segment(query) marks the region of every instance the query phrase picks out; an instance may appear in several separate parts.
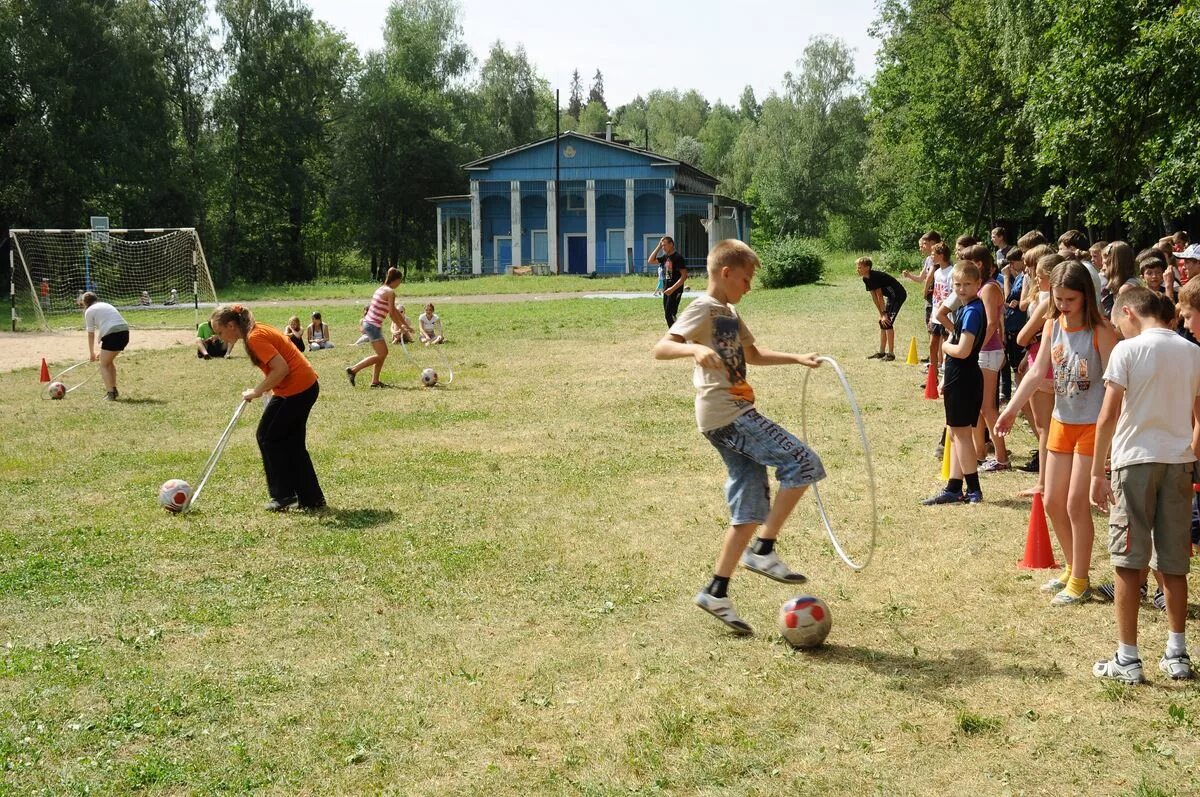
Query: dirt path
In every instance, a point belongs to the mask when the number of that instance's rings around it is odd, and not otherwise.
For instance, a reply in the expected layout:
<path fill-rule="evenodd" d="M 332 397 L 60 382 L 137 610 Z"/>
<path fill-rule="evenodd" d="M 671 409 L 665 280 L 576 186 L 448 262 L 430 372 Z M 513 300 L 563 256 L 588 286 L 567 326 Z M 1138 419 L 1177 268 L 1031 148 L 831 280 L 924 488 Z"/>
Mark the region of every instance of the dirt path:
<path fill-rule="evenodd" d="M 0 373 L 38 366 L 44 357 L 53 371 L 56 364 L 63 368 L 87 357 L 86 333 L 81 330 L 45 333 L 33 332 L 12 333 L 0 331 Z M 535 301 L 546 301 L 581 298 L 602 299 L 624 299 L 649 298 L 648 293 L 602 292 L 576 293 L 567 292 L 538 294 L 495 294 L 429 297 L 398 297 L 402 302 L 420 307 L 427 303 L 448 304 L 511 303 Z M 195 338 L 190 330 L 147 330 L 133 329 L 129 350 L 163 349 L 181 345 L 191 345 Z M 264 306 L 285 306 L 302 304 L 316 306 L 362 305 L 366 299 L 298 300 L 290 299 L 256 302 L 252 304 Z M 685 297 L 695 296 L 692 292 L 686 292 Z"/>

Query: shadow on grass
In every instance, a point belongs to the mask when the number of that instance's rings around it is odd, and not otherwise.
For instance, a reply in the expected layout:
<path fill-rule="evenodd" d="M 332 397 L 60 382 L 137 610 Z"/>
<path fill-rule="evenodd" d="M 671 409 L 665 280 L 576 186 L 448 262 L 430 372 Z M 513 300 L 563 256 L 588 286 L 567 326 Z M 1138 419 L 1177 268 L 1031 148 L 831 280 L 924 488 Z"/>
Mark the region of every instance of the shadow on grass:
<path fill-rule="evenodd" d="M 164 405 L 168 402 L 164 400 L 155 398 L 123 398 L 123 397 L 116 400 L 116 404 L 141 405 Z"/>
<path fill-rule="evenodd" d="M 395 518 L 395 512 L 391 510 L 366 509 L 328 508 L 320 514 L 322 525 L 351 529 L 364 529 L 389 523 Z"/>
<path fill-rule="evenodd" d="M 1024 681 L 1034 680 L 1045 681 L 1061 680 L 1065 675 L 1060 667 L 1053 663 L 1043 666 L 1010 664 L 997 667 L 978 649 L 956 649 L 934 657 L 902 654 L 863 647 L 833 644 L 828 644 L 808 654 L 824 659 L 860 665 L 878 675 L 895 680 L 895 689 L 914 693 L 942 702 L 947 687 L 999 676 Z"/>

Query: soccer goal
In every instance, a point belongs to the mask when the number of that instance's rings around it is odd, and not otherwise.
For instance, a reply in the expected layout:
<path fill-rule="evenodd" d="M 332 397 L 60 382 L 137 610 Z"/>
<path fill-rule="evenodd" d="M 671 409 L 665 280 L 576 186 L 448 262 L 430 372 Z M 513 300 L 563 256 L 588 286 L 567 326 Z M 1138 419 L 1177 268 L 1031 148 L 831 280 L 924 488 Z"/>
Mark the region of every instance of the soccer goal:
<path fill-rule="evenodd" d="M 80 315 L 80 296 L 87 290 L 121 310 L 132 327 L 194 327 L 199 321 L 199 307 L 214 305 L 218 299 L 197 231 L 193 228 L 148 228 L 144 229 L 11 230 L 10 263 L 13 330 L 18 323 L 43 329 L 68 325 L 66 317 Z"/>

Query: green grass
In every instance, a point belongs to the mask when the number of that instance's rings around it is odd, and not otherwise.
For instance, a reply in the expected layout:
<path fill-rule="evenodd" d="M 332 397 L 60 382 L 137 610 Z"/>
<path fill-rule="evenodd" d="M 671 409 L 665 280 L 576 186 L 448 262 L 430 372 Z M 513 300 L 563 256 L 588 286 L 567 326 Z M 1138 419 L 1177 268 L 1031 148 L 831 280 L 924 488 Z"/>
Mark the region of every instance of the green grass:
<path fill-rule="evenodd" d="M 941 423 L 941 405 L 921 399 L 917 369 L 863 360 L 874 344 L 873 311 L 845 259 L 826 285 L 749 294 L 741 308 L 763 346 L 831 353 L 843 363 L 866 414 L 879 482 L 880 542 L 870 569 L 853 574 L 835 560 L 806 498 L 779 545 L 831 607 L 835 622 L 827 646 L 811 654 L 791 651 L 772 629 L 789 588 L 739 572 L 731 591 L 757 636 L 734 639 L 689 602 L 710 571 L 726 518 L 720 460 L 694 429 L 690 364 L 649 359 L 663 325 L 657 300 L 587 300 L 446 306 L 454 385 L 426 391 L 397 349 L 384 371 L 393 391 L 351 390 L 340 370 L 362 351 L 344 347 L 312 355 L 323 384 L 308 442 L 333 510 L 324 516 L 264 514 L 265 490 L 253 432 L 259 406 L 247 411 L 194 515 L 171 517 L 156 506 L 156 487 L 169 477 L 195 479 L 243 389 L 259 378 L 244 356 L 200 364 L 187 349 L 129 354 L 120 361 L 122 401 L 107 405 L 90 385 L 61 402 L 40 401 L 33 369 L 0 375 L 0 408 L 9 431 L 0 460 L 0 795 L 349 794 L 461 795 L 1056 794 L 1193 794 L 1200 790 L 1197 688 L 1167 683 L 1150 664 L 1152 686 L 1114 690 L 1092 679 L 1090 663 L 1112 651 L 1116 632 L 1109 606 L 1050 609 L 1035 580 L 1017 570 L 1029 506 L 1010 497 L 1032 477 L 1018 472 L 988 476 L 983 506 L 924 509 L 915 504 L 938 484 L 931 448 Z M 826 505 L 847 535 L 862 535 L 861 466 L 832 373 L 815 372 L 810 386 L 809 439 L 830 466 Z M 800 428 L 801 369 L 751 369 L 761 409 L 795 430 Z M 1141 616 L 1145 657 L 1152 662 L 1167 633 L 1162 615 L 1148 608 Z M 355 307 L 328 305 L 337 341 L 353 335 Z M 251 306 L 270 324 L 314 304 Z M 918 302 L 900 315 L 903 342 L 918 331 Z M 435 354 L 421 347 L 413 356 L 437 366 Z"/>

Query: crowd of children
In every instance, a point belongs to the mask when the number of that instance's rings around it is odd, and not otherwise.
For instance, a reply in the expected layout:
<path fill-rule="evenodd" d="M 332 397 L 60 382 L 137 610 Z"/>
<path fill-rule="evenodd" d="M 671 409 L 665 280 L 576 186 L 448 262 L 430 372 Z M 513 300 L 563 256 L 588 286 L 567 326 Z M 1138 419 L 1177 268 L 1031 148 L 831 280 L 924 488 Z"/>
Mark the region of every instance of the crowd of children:
<path fill-rule="evenodd" d="M 1039 481 L 1020 495 L 1040 493 L 1066 562 L 1065 570 L 1041 586 L 1053 605 L 1077 605 L 1092 598 L 1115 600 L 1120 644 L 1115 655 L 1093 667 L 1095 676 L 1134 683 L 1144 679 L 1137 647 L 1137 605 L 1152 570 L 1158 585 L 1154 604 L 1167 612 L 1170 633 L 1158 667 L 1173 680 L 1193 677 L 1184 639 L 1186 580 L 1198 513 L 1192 485 L 1200 479 L 1200 349 L 1193 330 L 1200 324 L 1200 249 L 1182 231 L 1140 251 L 1123 241 L 1091 243 L 1078 229 L 1062 233 L 1054 248 L 1040 231 L 1025 233 L 1012 248 L 1002 227 L 992 231 L 992 251 L 968 235 L 957 238 L 953 265 L 939 233 L 929 231 L 918 243 L 925 258 L 921 272 L 902 275 L 924 287 L 930 368 L 937 369 L 951 454 L 949 481 L 925 505 L 970 504 L 984 501 L 979 474 L 1011 468 L 1004 441 L 1019 415 L 1026 417 L 1040 444 L 1027 469 L 1037 471 Z M 1109 512 L 1109 546 L 1116 583 L 1094 586 L 1090 577 L 1094 535 L 1093 506 Z M 864 258 L 858 268 L 869 291 L 882 284 Z"/>

